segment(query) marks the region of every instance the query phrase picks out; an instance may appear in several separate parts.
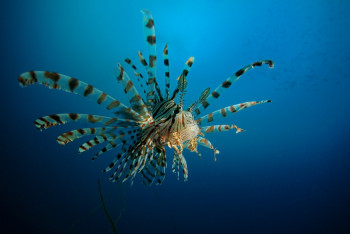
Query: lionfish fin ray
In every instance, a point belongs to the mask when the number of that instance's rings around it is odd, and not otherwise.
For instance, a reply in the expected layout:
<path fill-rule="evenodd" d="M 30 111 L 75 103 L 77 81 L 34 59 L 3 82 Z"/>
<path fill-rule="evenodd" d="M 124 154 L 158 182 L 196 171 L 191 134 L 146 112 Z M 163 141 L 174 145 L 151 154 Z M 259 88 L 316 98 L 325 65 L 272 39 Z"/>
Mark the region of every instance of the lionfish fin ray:
<path fill-rule="evenodd" d="M 236 72 L 228 78 L 211 93 L 195 110 L 195 111 L 194 115 L 197 116 L 212 103 L 217 99 L 235 82 L 246 72 L 251 69 L 257 66 L 261 66 L 262 64 L 266 64 L 271 68 L 275 67 L 273 61 L 269 60 L 263 60 L 261 61 L 255 62 L 251 64 L 244 67 Z"/>

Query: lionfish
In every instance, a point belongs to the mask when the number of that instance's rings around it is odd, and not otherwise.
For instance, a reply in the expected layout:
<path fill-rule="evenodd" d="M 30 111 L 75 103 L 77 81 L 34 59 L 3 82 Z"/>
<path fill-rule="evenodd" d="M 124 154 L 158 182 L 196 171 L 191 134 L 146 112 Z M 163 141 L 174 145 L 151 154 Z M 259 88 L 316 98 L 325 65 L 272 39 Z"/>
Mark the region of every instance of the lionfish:
<path fill-rule="evenodd" d="M 184 107 L 184 96 L 186 92 L 188 74 L 194 61 L 194 56 L 188 59 L 182 72 L 177 78 L 177 85 L 171 95 L 170 90 L 170 83 L 168 49 L 166 44 L 163 53 L 163 60 L 165 67 L 165 94 L 161 91 L 156 79 L 156 42 L 154 22 L 152 15 L 146 10 L 142 10 L 143 16 L 143 28 L 149 54 L 148 62 L 139 50 L 138 57 L 149 77 L 145 78 L 129 58 L 125 59 L 126 64 L 131 67 L 144 94 L 141 96 L 122 66 L 118 64 L 117 82 L 124 88 L 124 92 L 130 103 L 129 107 L 106 93 L 82 81 L 72 77 L 54 72 L 44 71 L 31 71 L 21 74 L 18 79 L 20 86 L 24 87 L 36 83 L 41 84 L 53 89 L 58 89 L 85 97 L 104 107 L 116 117 L 110 117 L 90 114 L 72 113 L 54 114 L 38 118 L 34 122 L 36 128 L 40 130 L 61 124 L 65 124 L 69 122 L 76 122 L 100 125 L 99 127 L 81 128 L 66 132 L 57 137 L 57 142 L 62 145 L 88 135 L 95 137 L 79 147 L 79 153 L 85 152 L 95 146 L 105 143 L 104 147 L 92 157 L 92 161 L 104 153 L 118 147 L 119 151 L 113 161 L 102 171 L 106 172 L 114 170 L 109 179 L 115 182 L 123 176 L 123 182 L 130 178 L 132 185 L 137 173 L 142 174 L 144 184 L 151 185 L 155 180 L 157 185 L 162 183 L 165 177 L 165 170 L 167 166 L 165 146 L 174 149 L 174 157 L 172 163 L 172 170 L 179 177 L 179 171 L 182 170 L 185 182 L 188 178 L 188 167 L 182 150 L 187 149 L 200 155 L 197 149 L 198 144 L 214 151 L 214 160 L 219 152 L 204 135 L 211 133 L 235 129 L 237 134 L 243 130 L 235 125 L 204 125 L 255 105 L 270 102 L 271 100 L 251 101 L 225 107 L 198 118 L 197 117 L 216 100 L 249 69 L 266 64 L 271 68 L 275 65 L 271 60 L 264 60 L 253 63 L 242 68 L 226 79 L 214 91 L 210 92 L 210 88 L 205 89 L 197 100 L 186 109 Z"/>

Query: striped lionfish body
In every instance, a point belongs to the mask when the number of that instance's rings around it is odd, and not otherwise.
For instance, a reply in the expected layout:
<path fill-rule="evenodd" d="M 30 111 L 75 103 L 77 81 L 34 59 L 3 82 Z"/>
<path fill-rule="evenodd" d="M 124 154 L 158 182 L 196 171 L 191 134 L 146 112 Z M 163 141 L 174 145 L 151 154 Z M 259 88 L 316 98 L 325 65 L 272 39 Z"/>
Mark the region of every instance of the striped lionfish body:
<path fill-rule="evenodd" d="M 157 184 L 161 184 L 165 178 L 166 160 L 166 146 L 174 149 L 174 157 L 171 170 L 179 175 L 181 169 L 186 181 L 188 177 L 187 164 L 182 150 L 187 149 L 200 155 L 197 149 L 198 145 L 213 149 L 214 155 L 220 152 L 204 136 L 209 133 L 225 131 L 235 129 L 237 133 L 243 130 L 235 125 L 209 125 L 214 121 L 254 105 L 269 102 L 269 100 L 247 102 L 226 107 L 196 119 L 207 107 L 217 99 L 236 81 L 249 69 L 266 64 L 272 69 L 274 63 L 270 60 L 265 60 L 253 63 L 239 70 L 227 79 L 211 93 L 209 87 L 203 91 L 198 100 L 184 110 L 184 97 L 186 90 L 188 73 L 194 61 L 193 57 L 188 58 L 182 73 L 177 79 L 177 85 L 174 91 L 170 94 L 170 83 L 168 49 L 166 45 L 163 51 L 165 70 L 165 94 L 161 92 L 156 79 L 156 41 L 153 17 L 148 11 L 142 10 L 145 37 L 148 47 L 149 56 L 147 61 L 141 52 L 138 53 L 139 60 L 148 73 L 146 79 L 129 58 L 124 61 L 132 68 L 144 94 L 142 98 L 122 66 L 118 63 L 119 73 L 116 80 L 122 86 L 129 101 L 130 107 L 98 89 L 84 82 L 72 77 L 53 72 L 43 71 L 32 71 L 21 74 L 18 79 L 20 86 L 25 87 L 35 83 L 42 84 L 50 88 L 57 89 L 81 95 L 95 102 L 110 111 L 113 117 L 89 114 L 71 113 L 55 114 L 41 117 L 34 121 L 36 127 L 40 130 L 53 126 L 70 122 L 82 122 L 95 124 L 95 127 L 76 129 L 62 134 L 57 137 L 57 142 L 62 145 L 88 135 L 93 138 L 79 147 L 79 153 L 84 152 L 97 145 L 104 144 L 103 148 L 93 156 L 93 160 L 102 154 L 115 148 L 119 149 L 117 155 L 104 171 L 105 172 L 113 170 L 110 179 L 114 181 L 122 178 L 123 182 L 130 177 L 132 184 L 137 173 L 143 176 L 143 184 L 151 185 L 155 180 Z"/>

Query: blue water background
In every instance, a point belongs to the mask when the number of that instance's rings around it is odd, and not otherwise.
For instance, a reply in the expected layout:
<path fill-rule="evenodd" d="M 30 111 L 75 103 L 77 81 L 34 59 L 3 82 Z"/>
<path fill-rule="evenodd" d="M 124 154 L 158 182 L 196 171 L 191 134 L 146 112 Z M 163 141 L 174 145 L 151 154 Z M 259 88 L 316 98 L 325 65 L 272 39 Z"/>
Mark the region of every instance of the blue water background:
<path fill-rule="evenodd" d="M 0 2 L 1 41 L 0 45 L 1 67 L 1 150 L 0 163 L 1 213 L 0 230 L 4 233 L 112 233 L 110 224 L 101 207 L 97 183 L 99 177 L 108 208 L 114 218 L 121 214 L 117 225 L 119 233 L 350 233 L 350 143 L 349 139 L 350 57 L 350 2 L 346 0 L 258 1 L 60 1 L 14 1 Z M 76 77 L 127 103 L 121 87 L 116 82 L 116 63 L 129 57 L 141 68 L 137 58 L 137 50 L 147 54 L 147 48 L 143 38 L 141 9 L 148 9 L 154 15 L 158 50 L 158 83 L 164 88 L 164 70 L 160 55 L 167 42 L 169 50 L 171 84 L 173 89 L 186 61 L 191 55 L 196 58 L 188 77 L 188 89 L 185 100 L 187 105 L 191 104 L 206 87 L 214 89 L 233 73 L 248 64 L 264 59 L 275 60 L 274 70 L 264 66 L 249 71 L 210 107 L 210 111 L 241 102 L 268 99 L 274 101 L 244 110 L 215 124 L 233 123 L 246 130 L 242 133 L 226 132 L 206 136 L 220 152 L 215 163 L 212 151 L 199 146 L 202 158 L 188 151 L 184 153 L 189 169 L 189 180 L 184 182 L 171 172 L 172 152 L 168 151 L 168 166 L 164 183 L 160 186 L 146 187 L 137 179 L 131 188 L 128 182 L 122 185 L 110 183 L 101 171 L 113 160 L 116 152 L 107 153 L 93 163 L 90 158 L 96 150 L 78 155 L 77 148 L 86 138 L 62 147 L 54 139 L 66 130 L 88 126 L 75 124 L 52 128 L 39 133 L 32 123 L 38 117 L 50 114 L 74 112 L 109 115 L 107 111 L 83 97 L 35 85 L 24 89 L 19 87 L 17 77 L 23 72 L 31 70 L 49 70 Z"/>

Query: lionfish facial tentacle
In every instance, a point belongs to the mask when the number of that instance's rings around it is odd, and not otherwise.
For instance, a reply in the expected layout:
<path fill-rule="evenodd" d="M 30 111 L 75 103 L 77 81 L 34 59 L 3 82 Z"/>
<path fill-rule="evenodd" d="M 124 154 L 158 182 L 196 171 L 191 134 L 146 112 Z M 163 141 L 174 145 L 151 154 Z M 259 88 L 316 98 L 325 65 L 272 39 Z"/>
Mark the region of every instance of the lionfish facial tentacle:
<path fill-rule="evenodd" d="M 206 100 L 197 108 L 195 110 L 195 116 L 199 115 L 204 109 L 205 109 L 221 95 L 232 85 L 232 83 L 236 82 L 240 77 L 242 75 L 247 71 L 257 66 L 261 66 L 262 64 L 266 64 L 271 68 L 275 67 L 273 61 L 269 60 L 263 60 L 261 61 L 255 62 L 251 64 L 246 66 L 243 68 L 239 70 L 228 78 L 210 94 Z"/>
<path fill-rule="evenodd" d="M 169 99 L 170 91 L 170 73 L 169 64 L 168 51 L 168 47 L 166 43 L 164 50 L 163 51 L 163 57 L 165 68 L 165 83 L 166 99 Z"/>
<path fill-rule="evenodd" d="M 215 120 L 222 119 L 220 118 L 226 117 L 231 114 L 236 113 L 244 109 L 258 104 L 267 103 L 271 102 L 271 100 L 264 100 L 260 101 L 253 101 L 237 104 L 220 109 L 215 111 L 196 120 L 199 126 L 205 123 L 209 123 Z"/>
<path fill-rule="evenodd" d="M 113 113 L 117 110 L 121 116 L 124 114 L 129 118 L 135 120 L 143 120 L 143 117 L 120 102 L 109 95 L 94 87 L 84 82 L 69 76 L 53 72 L 45 71 L 29 71 L 21 74 L 18 79 L 19 84 L 23 87 L 30 85 L 35 83 L 42 84 L 50 88 L 63 90 L 64 91 L 80 95 L 89 99 L 95 102 L 104 107 Z"/>

